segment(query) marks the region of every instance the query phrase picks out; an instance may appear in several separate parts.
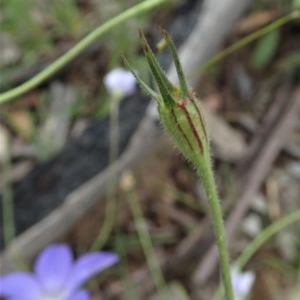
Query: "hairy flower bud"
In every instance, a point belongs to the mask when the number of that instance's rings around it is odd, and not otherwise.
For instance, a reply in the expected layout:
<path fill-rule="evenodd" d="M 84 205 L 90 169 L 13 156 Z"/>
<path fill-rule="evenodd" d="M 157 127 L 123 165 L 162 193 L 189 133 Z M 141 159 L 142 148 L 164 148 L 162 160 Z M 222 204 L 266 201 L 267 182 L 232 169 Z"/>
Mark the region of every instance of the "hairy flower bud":
<path fill-rule="evenodd" d="M 144 82 L 137 76 L 124 57 L 124 61 L 127 66 L 133 73 L 139 83 L 157 102 L 161 121 L 165 128 L 172 138 L 174 142 L 184 156 L 194 164 L 202 166 L 203 158 L 206 162 L 209 157 L 209 143 L 203 115 L 201 111 L 200 102 L 193 93 L 189 92 L 182 70 L 172 39 L 165 30 L 161 30 L 166 44 L 170 49 L 174 60 L 179 80 L 180 87 L 176 87 L 170 82 L 160 66 L 147 41 L 142 33 L 140 33 L 143 45 L 143 49 L 153 76 L 160 92 L 160 95 L 154 91 Z"/>
<path fill-rule="evenodd" d="M 159 111 L 162 123 L 171 136 L 177 146 L 185 157 L 193 162 L 197 161 L 209 153 L 209 144 L 206 127 L 199 103 L 199 100 L 192 94 L 186 99 L 184 99 L 175 97 L 176 101 L 173 107 L 166 106 L 164 102 L 159 103 Z"/>
<path fill-rule="evenodd" d="M 217 245 L 218 245 L 222 278 L 226 297 L 227 300 L 233 300 L 234 298 L 231 282 L 231 278 L 229 264 L 229 257 L 225 237 L 225 233 L 221 208 L 214 178 L 210 159 L 209 142 L 206 128 L 199 101 L 194 94 L 189 91 L 185 79 L 173 41 L 166 31 L 162 30 L 163 37 L 172 54 L 174 61 L 179 81 L 179 87 L 174 86 L 168 79 L 160 66 L 147 41 L 142 33 L 140 33 L 144 52 L 150 68 L 160 93 L 159 94 L 152 90 L 134 71 L 124 57 L 124 62 L 136 78 L 141 87 L 155 99 L 158 104 L 158 108 L 161 121 L 167 131 L 172 138 L 175 144 L 186 158 L 190 160 L 197 172 L 200 176 L 208 198 L 209 207 L 213 222 Z"/>

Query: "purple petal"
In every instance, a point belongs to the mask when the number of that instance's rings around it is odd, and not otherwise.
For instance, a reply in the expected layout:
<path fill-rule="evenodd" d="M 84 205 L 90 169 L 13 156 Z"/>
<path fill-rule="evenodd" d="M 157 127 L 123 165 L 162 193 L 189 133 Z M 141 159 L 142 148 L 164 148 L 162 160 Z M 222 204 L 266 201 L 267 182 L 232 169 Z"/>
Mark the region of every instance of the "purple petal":
<path fill-rule="evenodd" d="M 15 300 L 35 300 L 39 299 L 40 291 L 39 287 L 35 279 L 31 273 L 25 272 L 15 272 L 4 276 L 0 278 L 0 296 Z"/>
<path fill-rule="evenodd" d="M 42 287 L 45 292 L 54 293 L 62 289 L 65 283 L 66 279 L 70 272 L 72 264 L 73 259 L 70 247 L 66 245 L 62 244 L 55 244 L 48 247 L 41 252 L 36 261 L 35 266 L 35 270 L 37 278 Z"/>
<path fill-rule="evenodd" d="M 86 281 L 92 277 L 96 274 L 102 271 L 116 263 L 119 259 L 117 255 L 109 252 L 93 252 L 95 253 L 90 253 L 82 256 L 76 261 L 71 272 L 71 276 L 68 281 L 68 286 L 71 292 L 75 290 Z"/>
<path fill-rule="evenodd" d="M 69 298 L 67 299 L 70 300 L 89 300 L 91 299 L 90 296 L 89 292 L 87 290 L 83 290 L 83 289 L 77 292 L 72 296 Z"/>

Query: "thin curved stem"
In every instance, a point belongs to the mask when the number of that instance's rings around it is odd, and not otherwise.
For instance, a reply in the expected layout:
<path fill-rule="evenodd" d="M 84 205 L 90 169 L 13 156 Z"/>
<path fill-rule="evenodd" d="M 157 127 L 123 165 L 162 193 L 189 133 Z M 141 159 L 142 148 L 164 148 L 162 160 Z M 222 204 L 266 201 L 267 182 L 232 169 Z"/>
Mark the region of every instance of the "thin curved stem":
<path fill-rule="evenodd" d="M 250 34 L 245 37 L 240 39 L 235 43 L 226 48 L 214 56 L 205 63 L 200 66 L 199 68 L 202 72 L 203 71 L 207 70 L 216 63 L 232 53 L 252 42 L 259 38 L 276 29 L 293 20 L 298 19 L 300 18 L 300 14 L 299 11 L 294 11 L 276 20 L 270 24 Z"/>
<path fill-rule="evenodd" d="M 253 256 L 261 246 L 265 243 L 272 237 L 280 231 L 286 227 L 296 222 L 300 222 L 300 209 L 287 215 L 267 227 L 250 243 L 238 258 L 235 263 L 239 269 L 242 269 L 246 264 Z M 212 300 L 218 300 L 222 299 L 223 291 L 220 285 L 214 296 Z"/>
<path fill-rule="evenodd" d="M 67 52 L 45 69 L 35 76 L 29 80 L 17 87 L 1 94 L 0 95 L 0 104 L 4 103 L 16 98 L 29 91 L 43 82 L 65 66 L 68 63 L 76 57 L 80 53 L 99 38 L 110 30 L 126 20 L 132 17 L 147 11 L 161 4 L 171 0 L 147 0 L 143 2 L 132 7 L 113 18 L 101 25 L 84 38 L 77 44 Z"/>
<path fill-rule="evenodd" d="M 234 300 L 234 295 L 231 282 L 230 262 L 225 230 L 220 202 L 216 186 L 216 184 L 211 165 L 210 158 L 207 158 L 206 164 L 202 165 L 196 166 L 198 173 L 200 176 L 208 198 L 208 203 L 214 229 L 217 247 L 218 246 L 220 267 L 222 280 L 226 298 L 226 300 Z"/>
<path fill-rule="evenodd" d="M 2 203 L 3 235 L 4 245 L 6 248 L 15 236 L 15 224 L 14 203 L 14 199 L 12 189 L 12 184 L 10 180 L 10 176 L 12 171 L 11 164 L 11 159 L 8 138 L 4 141 L 4 145 L 3 176 L 3 192 Z"/>
<path fill-rule="evenodd" d="M 119 148 L 119 103 L 121 99 L 119 95 L 115 96 L 112 96 L 110 103 L 110 124 L 109 128 L 110 132 L 109 166 L 109 180 L 107 189 L 106 194 L 106 208 L 103 225 L 96 239 L 92 245 L 91 250 L 94 251 L 101 249 L 104 246 L 113 230 L 115 224 L 117 212 L 117 202 L 116 195 L 115 191 L 117 187 L 117 179 L 116 160 L 118 156 Z"/>
<path fill-rule="evenodd" d="M 144 218 L 141 206 L 140 207 L 139 199 L 132 189 L 128 194 L 128 199 L 132 213 L 134 219 L 138 237 L 143 250 L 152 277 L 155 285 L 158 291 L 162 298 L 160 299 L 171 300 L 171 296 L 169 292 L 162 272 L 160 266 L 159 262 L 155 253 L 151 237 L 147 228 L 147 225 Z"/>

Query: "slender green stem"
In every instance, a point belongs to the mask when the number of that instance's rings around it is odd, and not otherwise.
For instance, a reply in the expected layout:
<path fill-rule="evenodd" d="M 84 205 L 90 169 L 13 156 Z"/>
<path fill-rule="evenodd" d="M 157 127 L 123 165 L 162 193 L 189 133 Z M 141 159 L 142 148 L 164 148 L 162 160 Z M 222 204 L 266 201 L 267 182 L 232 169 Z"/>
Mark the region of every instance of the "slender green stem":
<path fill-rule="evenodd" d="M 283 217 L 263 230 L 246 248 L 237 260 L 236 263 L 242 269 L 260 247 L 274 235 L 284 228 L 288 226 L 297 221 L 300 221 L 300 210 L 298 210 Z"/>
<path fill-rule="evenodd" d="M 120 263 L 117 264 L 118 276 L 119 276 L 123 286 L 124 286 L 124 294 L 123 296 L 124 300 L 136 300 L 140 299 L 139 295 L 138 294 L 138 288 L 130 279 L 130 270 L 128 261 L 127 257 L 128 251 L 129 250 L 127 244 L 128 240 L 126 237 L 122 236 L 122 228 L 123 224 L 117 220 L 116 221 L 115 229 L 116 233 L 114 243 L 116 252 L 120 257 Z M 136 238 L 136 236 L 133 237 Z"/>
<path fill-rule="evenodd" d="M 100 249 L 104 246 L 108 239 L 113 229 L 117 211 L 116 198 L 115 191 L 117 184 L 116 165 L 114 164 L 117 158 L 119 149 L 119 125 L 118 121 L 119 115 L 119 103 L 122 96 L 117 94 L 110 99 L 110 138 L 109 161 L 109 181 L 107 190 L 106 195 L 106 210 L 103 224 L 100 232 L 93 244 L 90 250 L 96 250 Z"/>
<path fill-rule="evenodd" d="M 230 54 L 243 47 L 255 40 L 272 31 L 295 19 L 299 19 L 300 15 L 299 16 L 299 11 L 295 11 L 293 12 L 288 14 L 266 26 L 243 38 L 238 40 L 237 42 L 230 46 L 226 48 L 225 49 L 214 56 L 199 68 L 203 71 L 208 69 L 213 65 L 219 61 L 220 61 Z"/>
<path fill-rule="evenodd" d="M 161 4 L 171 0 L 147 0 L 134 6 L 125 11 L 101 25 L 88 35 L 84 38 L 76 45 L 66 53 L 45 69 L 31 79 L 17 87 L 1 94 L 0 95 L 0 103 L 4 103 L 18 97 L 39 85 L 47 79 L 55 74 L 58 70 L 62 69 L 65 65 L 75 58 L 80 53 L 99 38 L 110 30 L 123 22 L 128 19 L 132 17 L 145 12 Z"/>
<path fill-rule="evenodd" d="M 129 201 L 133 216 L 134 216 L 136 227 L 138 233 L 139 239 L 143 249 L 147 262 L 149 268 L 156 287 L 160 294 L 162 298 L 160 299 L 170 299 L 170 296 L 166 290 L 166 284 L 153 248 L 153 244 L 152 243 L 151 238 L 147 229 L 147 226 L 143 216 L 143 213 L 138 200 L 134 192 L 129 192 L 128 197 Z"/>
<path fill-rule="evenodd" d="M 213 224 L 219 255 L 220 267 L 222 279 L 223 284 L 226 297 L 226 300 L 234 300 L 234 296 L 231 281 L 231 277 L 229 257 L 225 231 L 222 213 L 221 207 L 214 177 L 211 165 L 210 159 L 208 157 L 205 166 L 200 165 L 196 167 L 198 172 L 200 176 L 208 198 L 208 203 L 211 216 Z"/>
<path fill-rule="evenodd" d="M 10 154 L 9 143 L 8 139 L 5 139 L 4 144 L 5 149 L 4 150 L 3 173 L 3 190 L 2 205 L 2 209 L 1 214 L 2 212 L 3 225 L 2 223 L 3 229 L 3 239 L 4 245 L 6 248 L 15 237 L 15 224 L 14 205 L 14 201 L 10 179 L 9 179 L 11 171 L 11 159 Z M 15 253 L 12 258 L 17 269 L 22 270 L 29 270 L 29 267 L 19 253 Z"/>
<path fill-rule="evenodd" d="M 11 183 L 9 178 L 11 173 L 11 167 L 10 156 L 9 152 L 8 139 L 6 139 L 4 154 L 3 169 L 3 181 L 4 187 L 2 200 L 2 204 L 3 212 L 2 210 L 3 224 L 3 232 L 4 246 L 8 246 L 8 244 L 12 241 L 15 236 L 14 213 L 14 206 Z"/>
<path fill-rule="evenodd" d="M 300 209 L 287 215 L 267 227 L 250 243 L 238 258 L 234 264 L 241 270 L 246 264 L 253 256 L 261 246 L 277 233 L 282 230 L 286 227 L 296 222 L 300 222 Z M 223 291 L 220 285 L 212 300 L 218 300 L 222 299 Z"/>

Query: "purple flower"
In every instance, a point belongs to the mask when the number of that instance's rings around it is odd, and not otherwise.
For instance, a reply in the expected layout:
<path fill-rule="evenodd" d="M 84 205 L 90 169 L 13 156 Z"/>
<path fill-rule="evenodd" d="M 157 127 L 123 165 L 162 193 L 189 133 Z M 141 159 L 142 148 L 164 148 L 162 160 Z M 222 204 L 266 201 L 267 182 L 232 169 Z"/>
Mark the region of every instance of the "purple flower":
<path fill-rule="evenodd" d="M 105 75 L 104 80 L 104 84 L 108 92 L 113 95 L 119 95 L 123 96 L 130 95 L 134 93 L 136 89 L 136 80 L 130 71 L 125 70 L 121 68 L 115 68 Z"/>
<path fill-rule="evenodd" d="M 55 244 L 49 246 L 40 253 L 36 260 L 34 268 L 34 274 L 27 272 L 13 272 L 0 278 L 0 295 L 8 300 L 89 300 L 90 298 L 88 291 L 80 288 L 81 285 L 96 274 L 113 265 L 118 261 L 118 255 L 108 252 L 94 252 L 83 255 L 74 262 L 70 246 L 63 244 Z"/>

